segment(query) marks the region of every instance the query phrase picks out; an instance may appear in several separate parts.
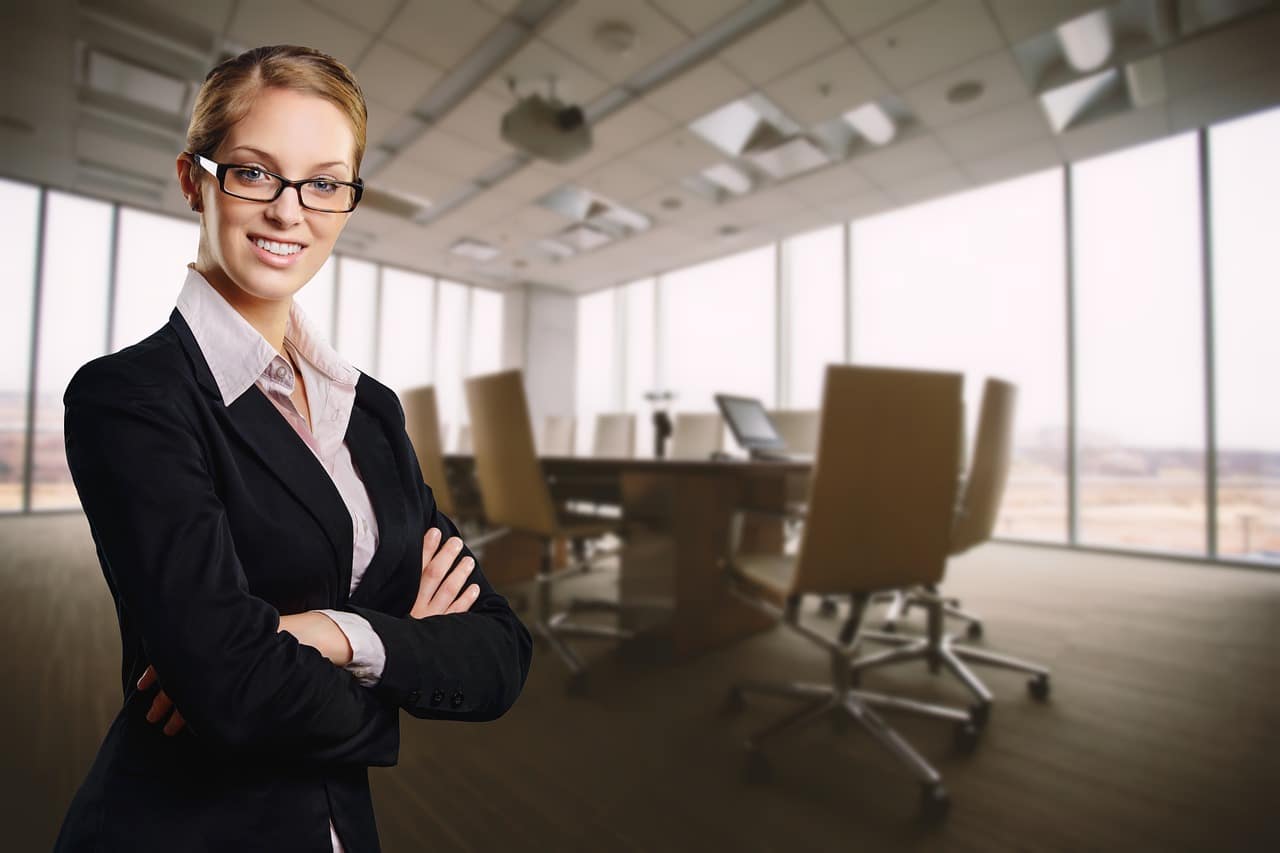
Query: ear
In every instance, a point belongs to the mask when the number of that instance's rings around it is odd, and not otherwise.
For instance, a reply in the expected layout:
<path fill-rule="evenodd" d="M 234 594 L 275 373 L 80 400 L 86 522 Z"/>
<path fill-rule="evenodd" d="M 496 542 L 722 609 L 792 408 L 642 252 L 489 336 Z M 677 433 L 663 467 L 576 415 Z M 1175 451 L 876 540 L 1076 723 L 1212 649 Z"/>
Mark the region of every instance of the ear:
<path fill-rule="evenodd" d="M 193 210 L 198 212 L 202 209 L 201 198 L 201 192 L 197 167 L 184 152 L 177 157 L 176 162 L 177 175 L 181 191 Z"/>

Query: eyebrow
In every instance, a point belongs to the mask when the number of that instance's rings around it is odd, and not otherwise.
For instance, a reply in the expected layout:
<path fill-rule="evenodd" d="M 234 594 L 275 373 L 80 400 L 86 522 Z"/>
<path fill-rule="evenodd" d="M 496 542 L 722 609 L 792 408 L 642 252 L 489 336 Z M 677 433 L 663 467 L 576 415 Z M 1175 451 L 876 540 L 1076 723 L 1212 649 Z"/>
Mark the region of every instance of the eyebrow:
<path fill-rule="evenodd" d="M 253 153 L 259 157 L 276 163 L 273 156 L 266 152 L 249 146 L 241 145 L 230 150 L 233 151 L 241 150 Z M 311 171 L 337 166 L 349 168 L 347 163 L 340 161 L 332 161 L 324 163 L 318 164 L 312 167 Z"/>

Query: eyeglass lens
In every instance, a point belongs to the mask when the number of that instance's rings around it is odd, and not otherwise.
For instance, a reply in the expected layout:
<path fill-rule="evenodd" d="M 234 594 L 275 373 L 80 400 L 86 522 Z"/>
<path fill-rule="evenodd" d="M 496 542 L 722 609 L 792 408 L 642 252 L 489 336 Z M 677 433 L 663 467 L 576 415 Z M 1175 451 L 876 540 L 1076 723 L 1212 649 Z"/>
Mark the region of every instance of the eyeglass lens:
<path fill-rule="evenodd" d="M 223 188 L 231 194 L 251 200 L 271 201 L 280 190 L 280 181 L 259 169 L 248 167 L 227 169 Z M 327 211 L 345 211 L 353 205 L 355 188 L 332 181 L 317 179 L 300 186 L 302 205 L 313 209 Z"/>

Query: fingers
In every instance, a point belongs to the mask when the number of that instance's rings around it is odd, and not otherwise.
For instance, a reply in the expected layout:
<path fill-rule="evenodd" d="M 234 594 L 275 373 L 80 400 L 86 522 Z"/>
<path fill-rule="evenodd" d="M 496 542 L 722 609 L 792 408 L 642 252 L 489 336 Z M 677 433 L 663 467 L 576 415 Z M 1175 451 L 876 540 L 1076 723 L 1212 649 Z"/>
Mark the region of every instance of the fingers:
<path fill-rule="evenodd" d="M 478 584 L 472 584 L 446 609 L 445 613 L 459 613 L 468 611 L 478 598 L 480 590 Z"/>
<path fill-rule="evenodd" d="M 185 726 L 185 721 L 178 709 L 174 708 L 173 712 L 163 729 L 164 734 L 171 736 L 175 735 Z"/>
<path fill-rule="evenodd" d="M 461 538 L 453 536 L 440 545 L 442 531 L 432 527 L 424 536 L 424 559 L 418 594 L 409 615 L 418 619 L 446 612 L 458 597 L 458 593 L 475 565 L 474 558 L 468 557 L 458 560 L 464 546 Z M 456 570 L 451 572 L 456 560 L 458 564 Z"/>
<path fill-rule="evenodd" d="M 475 566 L 475 560 L 468 556 L 461 559 L 458 563 L 457 567 L 444 578 L 432 599 L 433 610 L 438 613 L 445 612 L 458 597 Z"/>
<path fill-rule="evenodd" d="M 139 690 L 145 690 L 149 688 L 151 684 L 155 682 L 156 678 L 154 667 L 149 665 L 137 683 Z"/>
<path fill-rule="evenodd" d="M 162 689 L 154 699 L 146 715 L 147 721 L 153 723 L 157 722 L 165 717 L 168 712 L 173 706 L 173 702 Z"/>

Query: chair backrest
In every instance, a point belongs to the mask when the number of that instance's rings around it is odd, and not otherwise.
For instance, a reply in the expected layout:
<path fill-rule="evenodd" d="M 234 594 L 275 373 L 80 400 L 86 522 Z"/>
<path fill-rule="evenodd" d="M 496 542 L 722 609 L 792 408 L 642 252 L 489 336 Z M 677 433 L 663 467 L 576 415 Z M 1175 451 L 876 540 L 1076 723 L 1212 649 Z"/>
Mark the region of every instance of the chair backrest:
<path fill-rule="evenodd" d="M 787 450 L 800 453 L 816 453 L 821 413 L 817 410 L 772 410 L 767 413 L 786 445 Z"/>
<path fill-rule="evenodd" d="M 1012 460 L 1013 430 L 1017 390 L 1010 382 L 989 377 L 985 382 L 972 460 L 966 479 L 953 529 L 952 554 L 958 554 L 990 539 L 994 531 Z"/>
<path fill-rule="evenodd" d="M 456 445 L 456 452 L 460 454 L 471 454 L 473 450 L 473 445 L 471 432 L 471 428 L 469 424 L 461 424 L 458 429 Z"/>
<path fill-rule="evenodd" d="M 430 386 L 420 386 L 403 391 L 400 396 L 405 413 L 406 431 L 415 450 L 425 483 L 432 488 L 438 507 L 447 515 L 454 516 L 457 512 L 457 505 L 446 477 L 438 412 L 434 388 Z"/>
<path fill-rule="evenodd" d="M 475 469 L 486 519 L 492 525 L 547 536 L 552 535 L 556 527 L 553 502 L 535 448 L 533 431 L 521 371 L 515 369 L 470 378 L 465 381 L 466 398 L 470 415 Z"/>
<path fill-rule="evenodd" d="M 609 458 L 632 458 L 635 453 L 636 427 L 636 416 L 632 413 L 611 413 L 596 415 L 593 449 L 593 456 Z"/>
<path fill-rule="evenodd" d="M 834 365 L 827 366 L 819 438 L 808 502 L 808 512 L 793 578 L 792 592 L 836 593 L 869 591 L 937 582 L 943 574 L 950 547 L 950 533 L 956 498 L 963 374 Z"/>
<path fill-rule="evenodd" d="M 708 459 L 712 453 L 723 449 L 725 425 L 719 413 L 677 413 L 675 417 L 669 457 L 673 459 L 702 460 Z"/>
<path fill-rule="evenodd" d="M 555 456 L 570 456 L 574 455 L 575 429 L 575 417 L 571 415 L 547 415 L 545 419 L 538 449 L 540 455 Z"/>

